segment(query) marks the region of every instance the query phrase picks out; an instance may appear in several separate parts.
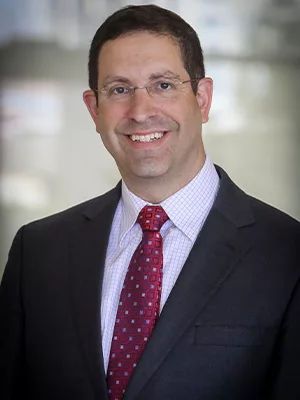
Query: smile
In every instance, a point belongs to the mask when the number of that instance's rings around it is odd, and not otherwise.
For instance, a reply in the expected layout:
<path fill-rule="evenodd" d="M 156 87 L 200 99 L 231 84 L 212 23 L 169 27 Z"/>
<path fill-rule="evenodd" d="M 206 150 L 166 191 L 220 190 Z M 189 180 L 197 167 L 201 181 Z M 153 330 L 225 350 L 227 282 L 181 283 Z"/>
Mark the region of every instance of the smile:
<path fill-rule="evenodd" d="M 153 133 L 145 135 L 133 135 L 129 136 L 132 141 L 137 142 L 151 142 L 160 139 L 164 136 L 165 132 L 156 132 L 154 133 Z"/>

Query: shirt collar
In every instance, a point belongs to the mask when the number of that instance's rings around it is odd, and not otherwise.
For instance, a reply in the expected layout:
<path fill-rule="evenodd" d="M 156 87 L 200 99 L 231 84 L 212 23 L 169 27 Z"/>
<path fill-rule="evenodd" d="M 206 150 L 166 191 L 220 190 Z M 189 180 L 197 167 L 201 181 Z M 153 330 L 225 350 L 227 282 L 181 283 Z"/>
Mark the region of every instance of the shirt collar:
<path fill-rule="evenodd" d="M 207 216 L 214 202 L 219 186 L 219 177 L 215 168 L 209 156 L 207 155 L 204 165 L 199 172 L 188 184 L 161 203 L 161 205 L 164 209 L 173 223 L 192 241 L 194 242 L 199 232 L 202 227 Z"/>
<path fill-rule="evenodd" d="M 126 234 L 132 227 L 135 223 L 137 219 L 139 213 L 143 207 L 149 203 L 140 198 L 130 191 L 122 179 L 122 198 L 121 196 L 122 208 L 121 222 L 120 231 L 120 243 Z"/>
<path fill-rule="evenodd" d="M 205 163 L 199 172 L 188 184 L 165 200 L 160 204 L 164 209 L 175 226 L 183 232 L 190 240 L 194 242 L 214 202 L 219 186 L 219 178 L 215 168 L 209 156 L 206 155 Z M 122 196 L 121 200 L 123 204 L 123 209 L 120 230 L 120 242 L 136 222 L 140 210 L 146 205 L 150 203 L 143 200 L 131 192 L 122 180 Z"/>

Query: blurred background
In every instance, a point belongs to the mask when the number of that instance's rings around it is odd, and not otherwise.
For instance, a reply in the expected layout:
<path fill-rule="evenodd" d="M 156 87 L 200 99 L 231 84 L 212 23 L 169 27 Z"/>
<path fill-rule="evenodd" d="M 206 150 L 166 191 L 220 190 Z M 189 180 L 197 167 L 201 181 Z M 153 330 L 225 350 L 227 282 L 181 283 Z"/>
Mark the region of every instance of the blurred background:
<path fill-rule="evenodd" d="M 148 4 L 142 1 L 100 0 L 0 0 L 0 67 L 1 87 L 0 108 L 1 112 L 0 129 L 1 162 L 0 179 L 1 242 L 0 253 L 0 280 L 11 242 L 18 228 L 23 224 L 66 208 L 102 193 L 114 186 L 119 179 L 119 173 L 97 134 L 82 100 L 82 93 L 88 86 L 87 69 L 88 49 L 95 31 L 109 14 L 127 4 Z M 207 150 L 215 162 L 225 168 L 235 182 L 247 192 L 275 206 L 300 220 L 300 106 L 300 0 L 176 0 L 166 0 L 153 2 L 178 13 L 197 30 L 205 54 L 207 74 L 215 80 L 214 97 L 210 121 L 204 128 L 204 139 Z"/>

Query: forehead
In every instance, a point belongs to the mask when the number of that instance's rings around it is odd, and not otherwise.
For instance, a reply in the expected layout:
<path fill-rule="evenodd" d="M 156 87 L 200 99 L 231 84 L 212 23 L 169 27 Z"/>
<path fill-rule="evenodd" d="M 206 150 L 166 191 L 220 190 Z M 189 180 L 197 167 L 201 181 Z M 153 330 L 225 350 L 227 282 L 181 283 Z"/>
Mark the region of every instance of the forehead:
<path fill-rule="evenodd" d="M 167 36 L 157 35 L 146 32 L 140 32 L 138 33 L 128 34 L 107 42 L 104 44 L 100 52 L 98 61 L 99 81 L 103 81 L 108 75 L 115 75 L 124 76 L 130 79 L 141 77 L 146 78 L 152 74 L 168 70 L 180 75 L 186 72 L 183 65 L 179 46 L 175 40 Z"/>

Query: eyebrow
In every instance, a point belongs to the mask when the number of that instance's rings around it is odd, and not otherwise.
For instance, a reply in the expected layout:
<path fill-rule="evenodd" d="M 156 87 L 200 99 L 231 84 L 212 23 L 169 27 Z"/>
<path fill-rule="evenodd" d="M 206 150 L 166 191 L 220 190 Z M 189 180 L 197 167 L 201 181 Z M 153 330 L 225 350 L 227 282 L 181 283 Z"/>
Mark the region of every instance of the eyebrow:
<path fill-rule="evenodd" d="M 110 83 L 117 82 L 125 83 L 129 83 L 130 85 L 131 81 L 127 78 L 122 76 L 111 75 L 107 75 L 104 80 L 103 83 L 104 86 Z"/>
<path fill-rule="evenodd" d="M 149 80 L 151 81 L 163 78 L 174 79 L 180 80 L 181 79 L 179 75 L 174 73 L 170 70 L 166 70 L 162 72 L 153 73 L 150 75 Z M 104 86 L 111 83 L 116 82 L 124 83 L 128 84 L 132 84 L 131 80 L 123 76 L 115 75 L 107 75 L 104 80 L 103 83 Z"/>
<path fill-rule="evenodd" d="M 179 75 L 174 73 L 170 70 L 167 70 L 161 73 L 152 73 L 150 76 L 150 80 L 153 80 L 161 78 L 177 79 L 180 80 L 180 76 Z"/>

